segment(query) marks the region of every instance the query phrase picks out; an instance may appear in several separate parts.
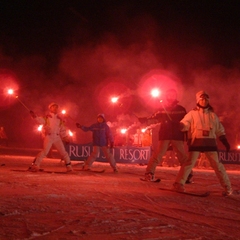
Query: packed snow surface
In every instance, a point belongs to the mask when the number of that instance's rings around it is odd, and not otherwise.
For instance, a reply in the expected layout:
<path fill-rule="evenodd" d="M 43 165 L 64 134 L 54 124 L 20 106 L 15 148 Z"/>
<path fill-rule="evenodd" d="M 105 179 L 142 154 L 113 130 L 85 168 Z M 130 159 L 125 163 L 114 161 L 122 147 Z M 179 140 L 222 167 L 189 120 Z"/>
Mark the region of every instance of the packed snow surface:
<path fill-rule="evenodd" d="M 186 186 L 186 191 L 200 193 L 209 191 L 211 196 L 205 197 L 190 196 L 168 191 L 163 191 L 158 188 L 171 188 L 179 167 L 157 166 L 156 177 L 162 178 L 160 183 L 144 182 L 139 180 L 144 174 L 146 166 L 141 166 L 137 164 L 118 164 L 119 172 L 114 174 L 108 163 L 95 162 L 93 166 L 94 170 L 106 169 L 104 173 L 76 171 L 70 174 L 41 172 L 35 173 L 20 170 L 26 170 L 33 160 L 33 156 L 7 155 L 0 155 L 0 240 L 17 239 L 57 239 L 61 240 L 66 239 L 102 239 L 106 240 L 111 239 L 117 240 L 134 239 L 152 240 L 161 239 L 225 239 L 240 239 L 240 195 L 222 197 L 222 189 L 212 168 L 194 168 L 194 183 Z M 51 159 L 47 158 L 42 161 L 42 168 L 47 171 L 60 172 L 65 172 L 65 167 L 58 158 Z M 225 165 L 234 189 L 240 189 L 240 165 L 230 165 Z M 82 162 L 72 161 L 73 168 L 77 170 L 81 169 Z"/>

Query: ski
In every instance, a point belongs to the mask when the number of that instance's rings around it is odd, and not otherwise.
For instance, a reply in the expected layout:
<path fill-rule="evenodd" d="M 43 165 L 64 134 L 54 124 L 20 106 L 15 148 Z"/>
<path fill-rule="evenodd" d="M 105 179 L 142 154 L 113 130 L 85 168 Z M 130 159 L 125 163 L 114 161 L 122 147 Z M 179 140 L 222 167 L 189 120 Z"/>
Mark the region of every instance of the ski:
<path fill-rule="evenodd" d="M 233 195 L 240 195 L 240 190 L 233 190 L 232 196 Z M 231 196 L 231 195 L 230 194 L 230 196 Z"/>
<path fill-rule="evenodd" d="M 11 169 L 11 171 L 24 172 L 29 172 L 33 173 L 44 172 L 44 169 L 38 169 L 40 170 L 33 172 L 35 171 L 31 171 L 28 169 Z"/>
<path fill-rule="evenodd" d="M 35 172 L 33 171 L 29 171 L 29 169 L 12 169 L 11 171 L 23 172 L 38 173 L 49 173 L 64 174 L 79 174 L 80 171 L 84 172 L 97 173 L 104 173 L 105 171 L 105 169 L 101 170 L 91 170 L 85 171 L 87 170 L 81 170 L 75 169 L 72 171 L 53 171 L 41 169 L 38 169 L 40 170 Z"/>
<path fill-rule="evenodd" d="M 97 173 L 104 173 L 105 171 L 105 169 L 97 170 L 93 170 L 89 169 L 91 170 L 78 169 L 74 169 L 74 171 L 88 172 Z"/>
<path fill-rule="evenodd" d="M 47 173 L 54 174 L 52 173 L 61 174 L 78 174 L 78 172 L 70 171 L 72 172 L 64 171 L 50 171 L 42 169 L 40 169 L 37 171 L 29 171 L 29 169 L 11 169 L 11 171 L 24 172 L 34 173 L 32 174 L 37 173 Z"/>
<path fill-rule="evenodd" d="M 73 171 L 75 170 L 71 171 L 54 171 L 42 170 L 44 171 L 39 171 L 43 173 L 56 174 L 69 174 L 67 175 L 73 174 L 77 175 L 80 173 Z"/>
<path fill-rule="evenodd" d="M 159 189 L 163 191 L 168 191 L 181 194 L 193 196 L 198 197 L 206 197 L 210 195 L 210 192 L 205 192 L 201 193 L 197 192 L 179 192 L 172 189 L 160 188 Z"/>
<path fill-rule="evenodd" d="M 161 180 L 162 179 L 158 178 L 152 181 L 147 180 L 144 178 L 140 178 L 141 181 L 152 182 L 157 183 L 161 181 Z"/>

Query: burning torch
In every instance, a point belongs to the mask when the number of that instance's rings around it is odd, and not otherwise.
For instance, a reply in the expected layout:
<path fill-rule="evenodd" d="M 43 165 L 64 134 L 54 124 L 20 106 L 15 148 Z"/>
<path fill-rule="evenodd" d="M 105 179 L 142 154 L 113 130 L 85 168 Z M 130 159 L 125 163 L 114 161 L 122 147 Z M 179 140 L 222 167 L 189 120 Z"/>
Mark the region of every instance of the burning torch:
<path fill-rule="evenodd" d="M 152 97 L 156 98 L 160 96 L 161 92 L 157 89 L 156 88 L 152 90 L 151 93 Z M 160 99 L 161 106 L 162 106 L 164 110 L 170 121 L 172 121 L 172 119 L 168 113 L 163 103 L 163 101 L 164 100 Z"/>
<path fill-rule="evenodd" d="M 172 119 L 166 110 L 166 109 L 163 103 L 162 102 L 164 101 L 160 100 L 160 102 L 162 106 L 170 121 L 172 121 Z"/>
<path fill-rule="evenodd" d="M 21 101 L 17 95 L 15 97 L 20 103 L 20 104 L 30 112 L 31 110 Z M 14 90 L 13 89 L 9 89 L 8 92 L 9 95 L 13 95 L 14 94 Z"/>
<path fill-rule="evenodd" d="M 123 104 L 118 102 L 119 101 L 119 97 L 116 96 L 111 98 L 111 102 L 114 104 L 119 103 L 119 107 L 122 107 Z"/>
<path fill-rule="evenodd" d="M 75 122 L 73 118 L 69 115 L 67 113 L 65 109 L 60 112 L 64 115 L 65 115 L 71 120 Z"/>

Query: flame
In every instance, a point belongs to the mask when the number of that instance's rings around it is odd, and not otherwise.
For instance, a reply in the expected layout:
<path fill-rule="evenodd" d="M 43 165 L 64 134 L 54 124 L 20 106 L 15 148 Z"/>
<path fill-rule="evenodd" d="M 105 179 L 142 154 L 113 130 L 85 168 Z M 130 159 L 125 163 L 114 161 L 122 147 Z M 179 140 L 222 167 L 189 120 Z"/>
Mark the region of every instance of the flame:
<path fill-rule="evenodd" d="M 117 102 L 119 98 L 117 97 L 112 97 L 111 99 L 112 103 L 116 103 Z"/>
<path fill-rule="evenodd" d="M 124 134 L 128 131 L 127 130 L 126 128 L 122 129 L 119 131 L 123 134 Z"/>
<path fill-rule="evenodd" d="M 155 88 L 156 89 L 152 89 L 151 93 L 152 97 L 156 98 L 157 97 L 161 94 L 160 93 L 159 89 Z"/>
<path fill-rule="evenodd" d="M 43 127 L 43 125 L 39 125 L 37 129 L 38 129 L 39 132 L 41 132 Z"/>
<path fill-rule="evenodd" d="M 14 92 L 14 90 L 12 89 L 8 89 L 7 93 L 10 95 L 12 95 Z"/>

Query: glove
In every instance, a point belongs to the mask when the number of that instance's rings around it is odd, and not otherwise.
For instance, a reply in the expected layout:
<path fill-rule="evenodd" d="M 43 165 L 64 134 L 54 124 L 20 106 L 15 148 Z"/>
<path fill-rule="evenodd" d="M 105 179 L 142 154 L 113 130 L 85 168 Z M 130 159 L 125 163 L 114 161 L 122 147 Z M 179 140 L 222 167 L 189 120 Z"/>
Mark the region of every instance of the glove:
<path fill-rule="evenodd" d="M 114 142 L 111 142 L 110 145 L 111 150 L 114 146 Z"/>
<path fill-rule="evenodd" d="M 76 127 L 79 128 L 83 127 L 82 126 L 81 124 L 77 123 L 76 122 Z"/>
<path fill-rule="evenodd" d="M 219 139 L 223 144 L 225 147 L 227 152 L 231 151 L 230 150 L 230 144 L 229 144 L 227 139 L 225 135 L 223 135 L 219 137 Z"/>
<path fill-rule="evenodd" d="M 147 118 L 145 117 L 141 118 L 138 118 L 139 122 L 142 124 L 146 123 L 147 122 Z"/>
<path fill-rule="evenodd" d="M 177 123 L 179 124 L 179 129 L 181 132 L 184 128 L 184 124 L 181 122 Z"/>
<path fill-rule="evenodd" d="M 67 146 L 70 142 L 70 140 L 68 136 L 64 137 L 63 136 L 62 140 Z"/>
<path fill-rule="evenodd" d="M 32 118 L 36 118 L 37 117 L 35 113 L 31 110 L 29 111 L 31 112 L 29 112 Z"/>

